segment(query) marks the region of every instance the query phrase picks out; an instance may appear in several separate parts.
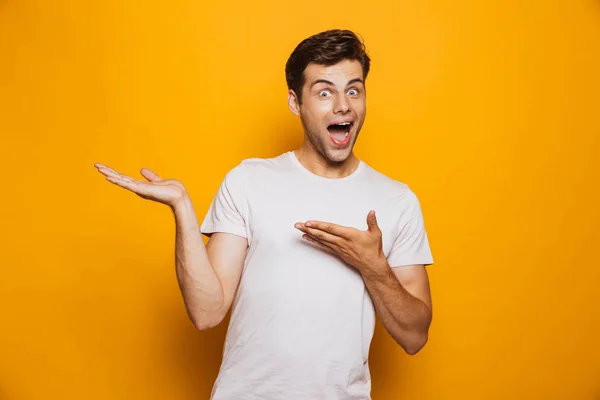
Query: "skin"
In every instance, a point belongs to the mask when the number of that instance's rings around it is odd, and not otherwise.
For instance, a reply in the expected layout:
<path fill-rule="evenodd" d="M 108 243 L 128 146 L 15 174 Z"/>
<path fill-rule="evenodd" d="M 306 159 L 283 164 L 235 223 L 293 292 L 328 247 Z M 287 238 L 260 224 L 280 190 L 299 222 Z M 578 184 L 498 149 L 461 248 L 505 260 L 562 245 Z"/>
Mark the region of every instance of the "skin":
<path fill-rule="evenodd" d="M 183 183 L 174 179 L 162 179 L 154 172 L 146 168 L 141 169 L 141 173 L 145 180 L 135 179 L 119 172 L 101 163 L 96 163 L 95 166 L 100 173 L 106 176 L 106 180 L 120 187 L 130 191 L 147 200 L 158 202 L 169 206 L 173 212 L 176 227 L 175 238 L 175 263 L 176 275 L 188 316 L 197 329 L 206 330 L 218 325 L 224 318 L 231 305 L 240 280 L 244 262 L 247 254 L 248 243 L 246 238 L 225 233 L 214 233 L 205 246 L 192 202 Z"/>
<path fill-rule="evenodd" d="M 387 331 L 408 354 L 415 354 L 426 344 L 432 317 L 432 305 L 428 275 L 423 265 L 413 265 L 394 268 L 388 264 L 382 250 L 382 236 L 376 220 L 375 213 L 372 209 L 367 216 L 368 231 L 361 231 L 323 221 L 308 221 L 295 223 L 295 227 L 303 233 L 303 238 L 335 252 L 341 258 L 360 272 L 373 301 L 376 311 Z M 366 116 L 366 92 L 361 64 L 355 60 L 346 60 L 331 66 L 309 64 L 305 70 L 305 83 L 302 90 L 302 103 L 292 89 L 288 94 L 288 103 L 292 112 L 300 117 L 304 130 L 305 140 L 303 146 L 295 151 L 300 162 L 313 173 L 330 178 L 341 178 L 349 175 L 357 168 L 359 161 L 352 151 Z M 345 148 L 336 147 L 331 141 L 327 126 L 341 119 L 353 120 L 350 144 Z"/>
<path fill-rule="evenodd" d="M 363 77 L 362 67 L 358 61 L 344 61 L 331 66 L 324 66 L 310 63 L 304 71 L 305 83 L 302 90 L 302 102 L 298 102 L 298 97 L 292 89 L 288 93 L 288 104 L 290 109 L 295 115 L 299 116 L 304 129 L 304 142 L 302 147 L 295 150 L 296 155 L 303 165 L 315 174 L 331 178 L 341 178 L 350 174 L 358 167 L 359 161 L 352 151 L 365 118 L 366 112 L 366 94 Z M 333 144 L 329 137 L 328 126 L 342 120 L 351 120 L 353 124 L 350 134 L 350 144 L 345 148 L 340 149 Z"/>
<path fill-rule="evenodd" d="M 163 179 L 147 168 L 142 168 L 140 172 L 144 179 L 135 179 L 97 162 L 95 167 L 108 181 L 145 199 L 168 205 L 173 212 L 176 224 L 175 243 L 175 258 L 176 274 L 186 309 L 191 321 L 197 329 L 204 330 L 218 325 L 224 318 L 231 305 L 239 284 L 248 248 L 247 238 L 220 232 L 211 235 L 205 246 L 192 202 L 183 183 L 175 179 Z M 432 315 L 430 290 L 427 273 L 423 264 L 390 268 L 382 252 L 381 234 L 373 210 L 367 216 L 368 230 L 362 231 L 321 221 L 298 222 L 295 226 L 305 239 L 326 247 L 360 272 L 373 301 L 377 313 L 388 332 L 408 354 L 416 354 L 426 343 Z M 349 175 L 358 167 L 359 161 L 352 151 L 366 116 L 366 96 L 362 68 L 357 61 L 343 61 L 332 66 L 310 64 L 305 70 L 305 83 L 302 89 L 302 104 L 291 89 L 288 94 L 288 102 L 291 112 L 300 117 L 304 129 L 305 140 L 302 146 L 294 151 L 300 162 L 313 173 L 330 178 L 342 178 Z M 352 120 L 350 144 L 344 148 L 336 147 L 330 140 L 327 126 L 342 120 Z"/>

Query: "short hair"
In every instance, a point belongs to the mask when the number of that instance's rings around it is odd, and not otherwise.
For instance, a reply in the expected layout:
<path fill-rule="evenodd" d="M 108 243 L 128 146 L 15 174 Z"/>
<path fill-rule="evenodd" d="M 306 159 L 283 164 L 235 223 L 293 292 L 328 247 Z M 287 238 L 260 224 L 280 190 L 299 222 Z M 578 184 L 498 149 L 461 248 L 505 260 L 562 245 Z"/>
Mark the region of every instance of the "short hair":
<path fill-rule="evenodd" d="M 363 79 L 366 80 L 370 67 L 370 59 L 366 52 L 365 46 L 363 42 L 354 32 L 347 30 L 334 29 L 321 32 L 311 36 L 300 42 L 288 58 L 285 69 L 288 88 L 294 91 L 298 98 L 299 103 L 301 103 L 301 91 L 305 81 L 304 72 L 308 64 L 312 63 L 329 66 L 344 60 L 357 60 L 361 64 L 363 72 Z"/>

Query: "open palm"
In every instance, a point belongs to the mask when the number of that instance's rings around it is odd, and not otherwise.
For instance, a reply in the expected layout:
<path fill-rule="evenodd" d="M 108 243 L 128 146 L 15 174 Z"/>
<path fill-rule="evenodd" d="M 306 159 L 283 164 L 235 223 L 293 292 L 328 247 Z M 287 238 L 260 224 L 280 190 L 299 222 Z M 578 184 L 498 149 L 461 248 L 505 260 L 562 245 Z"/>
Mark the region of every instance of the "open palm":
<path fill-rule="evenodd" d="M 180 181 L 172 179 L 162 179 L 154 172 L 146 168 L 142 168 L 140 172 L 147 181 L 137 180 L 116 171 L 100 163 L 93 164 L 101 174 L 106 176 L 107 180 L 119 186 L 129 190 L 135 193 L 142 198 L 162 203 L 173 207 L 187 195 L 186 189 Z"/>

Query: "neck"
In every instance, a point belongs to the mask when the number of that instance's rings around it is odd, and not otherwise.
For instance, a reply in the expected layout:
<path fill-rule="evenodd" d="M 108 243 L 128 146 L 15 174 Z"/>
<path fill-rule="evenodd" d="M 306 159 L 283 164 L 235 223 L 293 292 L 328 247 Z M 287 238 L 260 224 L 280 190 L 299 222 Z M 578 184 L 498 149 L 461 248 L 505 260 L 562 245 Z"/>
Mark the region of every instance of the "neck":
<path fill-rule="evenodd" d="M 336 179 L 343 178 L 352 174 L 358 167 L 360 161 L 352 152 L 346 160 L 339 162 L 332 161 L 325 157 L 311 146 L 306 144 L 294 151 L 297 159 L 305 168 L 314 174 L 324 177 Z"/>

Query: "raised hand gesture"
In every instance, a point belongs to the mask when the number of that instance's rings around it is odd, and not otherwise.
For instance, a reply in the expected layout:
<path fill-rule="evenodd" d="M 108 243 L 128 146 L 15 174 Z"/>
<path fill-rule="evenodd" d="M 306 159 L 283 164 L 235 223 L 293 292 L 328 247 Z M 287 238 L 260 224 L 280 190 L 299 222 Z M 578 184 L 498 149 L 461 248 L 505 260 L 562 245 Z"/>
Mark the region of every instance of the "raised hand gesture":
<path fill-rule="evenodd" d="M 93 164 L 101 174 L 106 176 L 107 180 L 117 185 L 133 192 L 142 198 L 162 203 L 168 205 L 173 208 L 180 202 L 186 198 L 187 194 L 185 187 L 180 181 L 173 179 L 162 179 L 154 172 L 146 168 L 142 168 L 140 173 L 148 181 L 137 180 L 116 171 L 100 163 Z"/>

